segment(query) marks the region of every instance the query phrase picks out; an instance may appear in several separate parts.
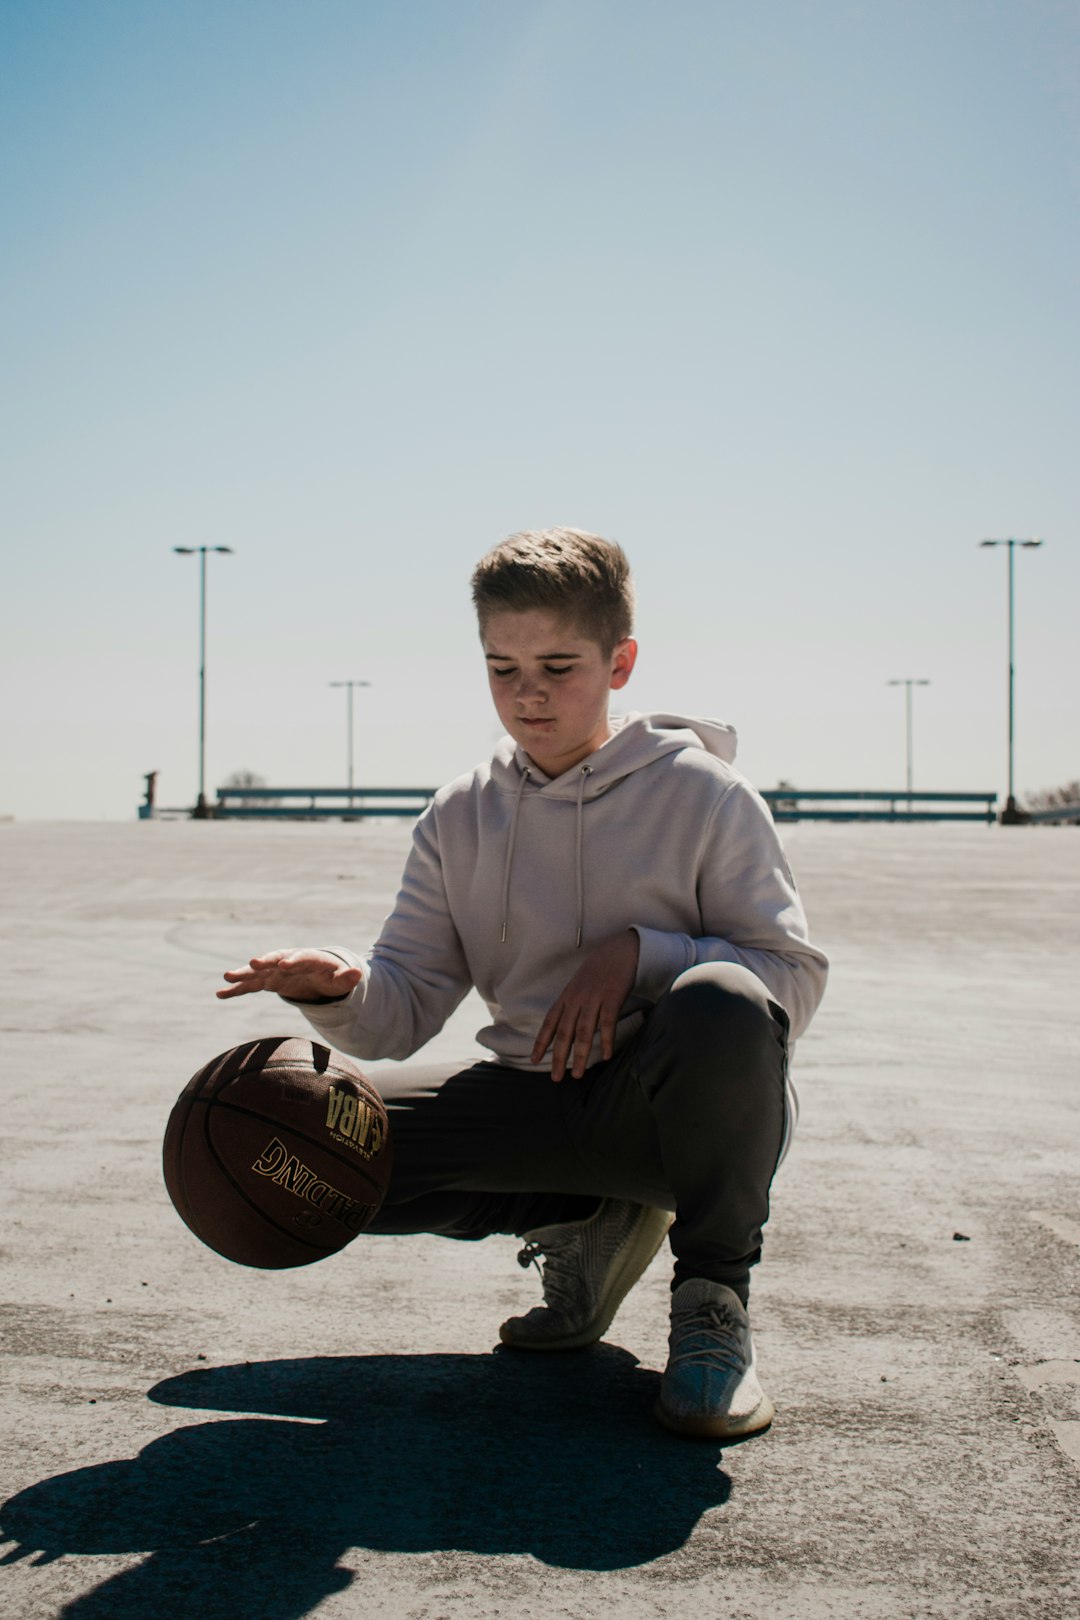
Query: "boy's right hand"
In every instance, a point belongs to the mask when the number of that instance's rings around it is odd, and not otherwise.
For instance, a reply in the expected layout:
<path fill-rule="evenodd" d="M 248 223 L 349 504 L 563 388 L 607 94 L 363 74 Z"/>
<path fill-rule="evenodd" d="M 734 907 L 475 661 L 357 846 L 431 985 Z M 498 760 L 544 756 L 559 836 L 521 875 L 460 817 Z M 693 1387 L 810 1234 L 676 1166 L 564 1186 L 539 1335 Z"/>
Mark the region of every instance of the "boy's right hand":
<path fill-rule="evenodd" d="M 224 972 L 229 987 L 215 992 L 220 1000 L 266 990 L 303 1003 L 344 998 L 362 980 L 362 971 L 327 952 L 314 949 L 273 951 L 252 959 L 246 967 Z"/>

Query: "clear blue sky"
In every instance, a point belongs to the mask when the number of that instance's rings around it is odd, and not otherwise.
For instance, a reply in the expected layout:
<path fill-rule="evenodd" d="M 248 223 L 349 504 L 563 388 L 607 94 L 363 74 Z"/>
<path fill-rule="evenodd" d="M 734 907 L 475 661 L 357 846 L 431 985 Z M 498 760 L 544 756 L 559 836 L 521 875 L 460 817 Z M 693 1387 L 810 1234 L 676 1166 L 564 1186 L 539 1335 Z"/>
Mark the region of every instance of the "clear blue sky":
<path fill-rule="evenodd" d="M 1045 535 L 1045 548 L 1018 557 L 1018 788 L 1024 792 L 1080 775 L 1077 349 L 1080 6 L 1045 0 L 771 0 L 452 0 L 39 0 L 0 8 L 0 322 L 3 350 L 4 706 L 0 811 L 24 816 L 129 817 L 153 767 L 164 804 L 191 803 L 197 772 L 197 560 L 173 555 L 173 545 L 231 545 L 210 567 L 208 787 L 245 766 L 280 784 L 345 780 L 345 696 L 327 683 L 356 677 L 358 774 L 373 783 L 438 783 L 486 755 L 496 734 L 468 605 L 468 574 L 479 553 L 516 528 L 574 523 L 621 539 L 639 576 L 641 657 L 625 706 L 717 715 L 739 726 L 743 769 L 763 787 L 903 785 L 903 696 L 890 677 L 931 679 L 916 695 L 916 786 L 1005 788 L 1005 554 L 976 549 L 982 536 Z"/>

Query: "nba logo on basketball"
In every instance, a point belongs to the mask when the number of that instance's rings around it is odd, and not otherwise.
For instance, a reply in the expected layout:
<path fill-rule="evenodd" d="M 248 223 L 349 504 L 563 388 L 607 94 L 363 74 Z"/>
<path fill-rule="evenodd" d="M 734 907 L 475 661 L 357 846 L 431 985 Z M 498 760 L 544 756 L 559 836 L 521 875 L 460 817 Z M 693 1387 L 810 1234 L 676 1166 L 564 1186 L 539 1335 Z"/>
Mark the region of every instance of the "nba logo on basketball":
<path fill-rule="evenodd" d="M 382 1123 L 376 1111 L 364 1099 L 332 1085 L 328 1088 L 326 1124 L 327 1128 L 336 1140 L 347 1143 L 365 1157 L 371 1157 L 381 1150 L 383 1138 Z"/>

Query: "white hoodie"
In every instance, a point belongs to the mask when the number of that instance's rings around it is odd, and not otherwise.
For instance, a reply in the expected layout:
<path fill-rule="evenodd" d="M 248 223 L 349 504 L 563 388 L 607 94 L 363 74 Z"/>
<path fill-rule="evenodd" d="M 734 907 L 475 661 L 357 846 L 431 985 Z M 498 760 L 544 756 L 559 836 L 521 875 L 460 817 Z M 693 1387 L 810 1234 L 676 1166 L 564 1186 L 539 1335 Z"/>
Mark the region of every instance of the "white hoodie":
<path fill-rule="evenodd" d="M 317 1031 L 337 1049 L 367 1060 L 407 1058 L 435 1035 L 474 984 L 486 1003 L 491 1021 L 476 1037 L 504 1065 L 527 1067 L 541 1021 L 586 953 L 612 934 L 633 927 L 640 937 L 637 983 L 620 1016 L 616 1044 L 623 1042 L 682 971 L 700 962 L 739 962 L 755 973 L 788 1014 L 793 1038 L 803 1031 L 824 993 L 826 957 L 811 945 L 796 888 L 766 803 L 733 767 L 735 732 L 720 722 L 661 714 L 632 714 L 613 723 L 614 735 L 588 758 L 556 779 L 548 778 L 508 736 L 502 739 L 492 760 L 445 786 L 418 821 L 395 906 L 365 959 L 333 948 L 363 971 L 363 979 L 343 1001 L 301 1007 Z M 601 1055 L 597 1036 L 590 1062 Z"/>

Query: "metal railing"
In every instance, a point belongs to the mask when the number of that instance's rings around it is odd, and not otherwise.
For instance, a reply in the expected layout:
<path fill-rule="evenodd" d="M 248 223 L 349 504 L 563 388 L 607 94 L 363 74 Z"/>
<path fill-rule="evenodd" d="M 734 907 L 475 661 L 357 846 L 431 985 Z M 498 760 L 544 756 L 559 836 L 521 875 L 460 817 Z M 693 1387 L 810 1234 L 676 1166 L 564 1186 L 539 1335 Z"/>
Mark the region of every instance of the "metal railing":
<path fill-rule="evenodd" d="M 775 821 L 786 822 L 805 820 L 857 821 L 973 821 L 991 824 L 997 820 L 995 792 L 913 792 L 897 790 L 803 790 L 787 787 L 764 791 L 762 795 L 769 804 Z"/>
<path fill-rule="evenodd" d="M 213 818 L 282 818 L 301 819 L 324 818 L 417 817 L 433 798 L 438 789 L 411 787 L 369 787 L 349 788 L 236 786 L 217 788 L 217 801 L 213 809 Z"/>

